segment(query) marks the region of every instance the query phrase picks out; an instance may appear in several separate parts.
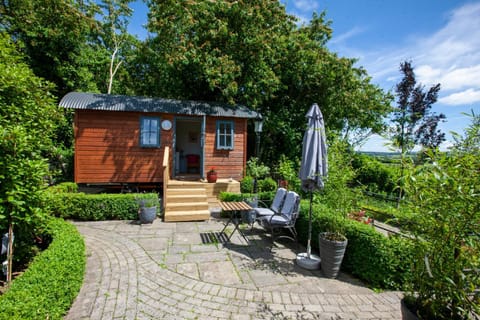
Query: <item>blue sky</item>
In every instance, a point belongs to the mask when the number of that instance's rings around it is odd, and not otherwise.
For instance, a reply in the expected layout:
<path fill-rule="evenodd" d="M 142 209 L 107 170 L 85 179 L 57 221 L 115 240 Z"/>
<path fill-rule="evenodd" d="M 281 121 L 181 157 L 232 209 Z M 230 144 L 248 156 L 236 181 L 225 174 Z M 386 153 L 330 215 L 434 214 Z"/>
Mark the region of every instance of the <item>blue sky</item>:
<path fill-rule="evenodd" d="M 393 91 L 397 82 L 402 78 L 398 67 L 402 61 L 411 60 L 417 77 L 417 81 L 428 87 L 437 83 L 442 84 L 438 102 L 431 107 L 434 112 L 443 113 L 447 116 L 447 121 L 440 126 L 450 140 L 450 131 L 461 133 L 470 122 L 461 112 L 471 112 L 480 113 L 480 1 L 440 0 L 356 0 L 327 0 L 319 1 L 297 0 L 281 0 L 286 6 L 287 12 L 298 17 L 300 22 L 307 23 L 314 12 L 326 11 L 326 18 L 332 21 L 333 36 L 328 45 L 329 49 L 341 56 L 358 59 L 357 66 L 363 66 L 372 78 L 372 82 L 384 89 Z M 146 22 L 146 7 L 140 0 L 131 5 L 135 12 L 130 25 L 130 32 L 145 37 L 145 31 L 141 28 Z M 360 149 L 366 151 L 386 151 L 385 140 L 377 136 L 372 136 Z M 443 149 L 450 145 L 448 141 L 444 144 Z"/>

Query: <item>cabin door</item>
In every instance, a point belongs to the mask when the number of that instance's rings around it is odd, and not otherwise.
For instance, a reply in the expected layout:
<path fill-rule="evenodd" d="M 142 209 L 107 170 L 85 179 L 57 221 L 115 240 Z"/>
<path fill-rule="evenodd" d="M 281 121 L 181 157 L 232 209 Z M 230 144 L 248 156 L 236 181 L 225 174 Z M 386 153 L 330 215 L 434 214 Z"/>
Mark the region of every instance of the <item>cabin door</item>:
<path fill-rule="evenodd" d="M 203 124 L 203 118 L 197 117 L 176 117 L 175 122 L 175 156 L 174 160 L 175 172 L 175 176 L 187 176 L 193 178 L 199 178 L 203 176 L 203 136 L 202 134 L 204 125 Z"/>

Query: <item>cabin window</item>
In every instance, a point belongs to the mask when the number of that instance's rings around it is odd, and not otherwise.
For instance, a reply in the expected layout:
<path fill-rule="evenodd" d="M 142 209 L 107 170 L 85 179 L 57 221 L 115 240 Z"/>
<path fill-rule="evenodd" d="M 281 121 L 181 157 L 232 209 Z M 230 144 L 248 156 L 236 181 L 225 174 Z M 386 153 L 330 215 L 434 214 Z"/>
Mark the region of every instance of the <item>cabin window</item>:
<path fill-rule="evenodd" d="M 217 149 L 226 150 L 233 150 L 234 146 L 234 122 L 232 121 L 217 121 L 216 137 L 217 145 Z"/>
<path fill-rule="evenodd" d="M 140 147 L 160 147 L 160 118 L 156 117 L 141 117 L 140 122 Z"/>

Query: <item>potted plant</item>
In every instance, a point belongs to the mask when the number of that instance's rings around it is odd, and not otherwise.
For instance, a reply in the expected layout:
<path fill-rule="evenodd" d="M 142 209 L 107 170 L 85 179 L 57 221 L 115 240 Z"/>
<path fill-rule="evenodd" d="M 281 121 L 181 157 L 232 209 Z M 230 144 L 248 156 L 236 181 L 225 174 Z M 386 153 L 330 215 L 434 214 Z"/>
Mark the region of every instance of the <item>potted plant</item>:
<path fill-rule="evenodd" d="M 157 213 L 158 199 L 155 195 L 155 197 L 141 198 L 136 200 L 139 206 L 138 212 L 139 218 L 139 219 L 142 224 L 151 223 L 155 220 Z"/>
<path fill-rule="evenodd" d="M 339 272 L 341 266 L 348 242 L 348 240 L 344 234 L 342 226 L 344 222 L 341 221 L 342 217 L 334 216 L 327 232 L 320 232 L 318 236 L 322 272 L 326 278 L 336 278 Z"/>
<path fill-rule="evenodd" d="M 207 181 L 210 183 L 215 183 L 217 180 L 217 172 L 215 171 L 215 167 L 212 167 L 207 173 Z"/>
<path fill-rule="evenodd" d="M 480 230 L 480 204 L 478 176 L 478 169 L 480 165 L 480 156 L 453 148 L 451 152 L 441 155 L 429 153 L 430 161 L 420 166 L 409 168 L 405 181 L 405 191 L 409 200 L 407 205 L 416 213 L 415 222 L 412 226 L 413 238 L 413 248 L 411 280 L 403 302 L 415 315 L 422 319 L 474 319 L 480 315 L 480 298 L 478 294 L 480 279 L 480 272 L 478 268 L 480 264 L 480 242 L 478 230 Z"/>

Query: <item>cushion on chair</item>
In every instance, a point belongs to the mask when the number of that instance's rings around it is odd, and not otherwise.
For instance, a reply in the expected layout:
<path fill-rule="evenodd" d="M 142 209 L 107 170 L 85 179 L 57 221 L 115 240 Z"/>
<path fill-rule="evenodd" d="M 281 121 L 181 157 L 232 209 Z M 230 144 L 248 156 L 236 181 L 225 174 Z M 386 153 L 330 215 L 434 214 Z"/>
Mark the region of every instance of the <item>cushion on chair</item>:
<path fill-rule="evenodd" d="M 274 214 L 275 214 L 275 212 L 268 208 L 254 208 L 255 213 L 256 211 L 257 216 L 270 216 Z"/>
<path fill-rule="evenodd" d="M 286 196 L 285 201 L 280 212 L 280 213 L 289 217 L 292 215 L 296 208 L 294 207 L 298 204 L 297 203 L 299 197 L 298 194 L 292 191 L 289 191 Z"/>
<path fill-rule="evenodd" d="M 287 191 L 285 188 L 278 188 L 277 190 L 271 206 L 269 207 L 276 213 L 278 213 L 280 210 L 284 201 Z"/>
<path fill-rule="evenodd" d="M 278 226 L 285 226 L 290 224 L 290 219 L 287 219 L 286 217 L 278 215 L 274 215 L 273 217 L 263 217 L 262 220 L 267 224 L 265 225 Z"/>

